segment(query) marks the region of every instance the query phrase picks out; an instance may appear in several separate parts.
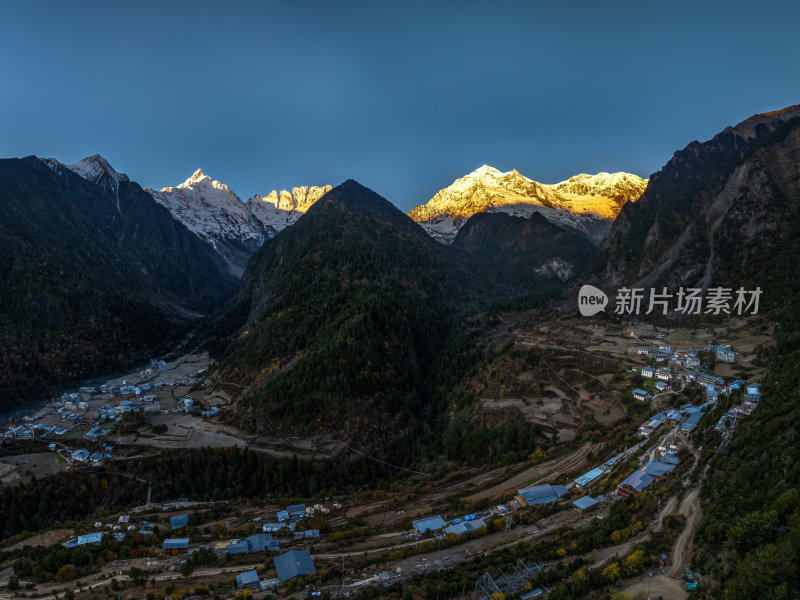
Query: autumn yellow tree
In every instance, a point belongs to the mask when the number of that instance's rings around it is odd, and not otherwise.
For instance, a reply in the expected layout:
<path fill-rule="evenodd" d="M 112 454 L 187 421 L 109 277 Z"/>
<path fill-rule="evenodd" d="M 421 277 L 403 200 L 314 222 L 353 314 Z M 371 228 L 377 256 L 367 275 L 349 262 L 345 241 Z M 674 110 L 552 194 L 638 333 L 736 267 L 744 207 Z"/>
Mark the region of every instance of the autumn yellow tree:
<path fill-rule="evenodd" d="M 59 568 L 56 574 L 57 581 L 63 582 L 71 580 L 76 578 L 77 576 L 76 570 L 72 564 L 65 564 Z"/>
<path fill-rule="evenodd" d="M 610 582 L 616 581 L 620 576 L 620 567 L 618 563 L 614 562 L 607 566 L 602 572 L 602 576 Z"/>
<path fill-rule="evenodd" d="M 589 577 L 587 569 L 583 568 L 580 568 L 573 574 L 572 579 L 573 586 L 575 590 L 579 593 L 585 591 L 588 586 Z"/>
<path fill-rule="evenodd" d="M 636 550 L 626 557 L 623 562 L 623 569 L 626 575 L 630 576 L 638 573 L 643 567 L 645 559 L 645 553 L 641 550 Z"/>

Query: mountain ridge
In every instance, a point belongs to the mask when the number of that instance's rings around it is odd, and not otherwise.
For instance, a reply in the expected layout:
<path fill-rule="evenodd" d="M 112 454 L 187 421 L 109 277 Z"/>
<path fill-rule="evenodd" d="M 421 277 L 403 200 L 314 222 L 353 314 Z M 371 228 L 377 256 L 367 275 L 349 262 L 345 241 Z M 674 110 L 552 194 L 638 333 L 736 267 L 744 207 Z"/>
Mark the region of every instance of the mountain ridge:
<path fill-rule="evenodd" d="M 4 407 L 30 401 L 52 386 L 111 372 L 140 363 L 166 351 L 198 318 L 216 312 L 233 292 L 235 283 L 218 257 L 135 183 L 96 160 L 81 163 L 73 168 L 51 159 L 32 157 L 0 160 L 0 280 L 7 285 L 0 304 L 0 406 Z"/>
<path fill-rule="evenodd" d="M 598 245 L 607 232 L 611 222 L 625 203 L 636 201 L 646 187 L 648 181 L 627 173 L 599 173 L 595 175 L 579 174 L 556 184 L 541 184 L 522 175 L 516 170 L 502 172 L 488 165 L 484 165 L 457 180 L 447 187 L 442 189 L 425 204 L 417 206 L 407 213 L 413 219 L 434 238 L 443 243 L 451 243 L 468 218 L 480 212 L 503 212 L 518 216 L 528 217 L 534 212 L 538 212 L 557 225 L 577 231 Z"/>
<path fill-rule="evenodd" d="M 647 189 L 638 202 L 623 207 L 597 257 L 594 270 L 609 286 L 624 284 L 640 287 L 663 285 L 672 289 L 684 284 L 704 288 L 714 285 L 742 285 L 769 279 L 779 281 L 788 263 L 787 248 L 795 247 L 796 233 L 792 226 L 797 218 L 796 198 L 800 193 L 795 166 L 800 160 L 800 106 L 756 115 L 733 127 L 729 127 L 705 142 L 694 141 L 676 153 L 661 170 L 652 175 Z"/>
<path fill-rule="evenodd" d="M 307 197 L 317 200 L 331 187 L 317 188 L 313 187 L 293 188 L 293 192 L 271 192 L 267 197 L 255 196 L 244 202 L 226 185 L 209 177 L 199 168 L 185 182 L 173 187 L 166 187 L 159 190 L 145 189 L 154 199 L 168 210 L 176 220 L 182 223 L 223 257 L 233 275 L 240 277 L 249 258 L 265 241 L 296 221 L 304 212 Z M 281 201 L 290 206 L 285 209 Z M 275 203 L 269 202 L 274 195 Z"/>

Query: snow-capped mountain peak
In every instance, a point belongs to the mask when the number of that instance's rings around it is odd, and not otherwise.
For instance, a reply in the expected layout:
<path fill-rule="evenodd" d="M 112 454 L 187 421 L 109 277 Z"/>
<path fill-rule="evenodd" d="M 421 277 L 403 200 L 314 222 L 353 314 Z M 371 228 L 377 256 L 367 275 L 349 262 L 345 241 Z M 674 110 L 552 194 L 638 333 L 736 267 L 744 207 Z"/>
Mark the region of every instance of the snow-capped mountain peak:
<path fill-rule="evenodd" d="M 74 163 L 66 165 L 55 159 L 43 159 L 50 168 L 59 173 L 66 169 L 76 174 L 82 178 L 98 185 L 114 196 L 118 213 L 121 214 L 119 195 L 119 187 L 121 182 L 130 180 L 125 174 L 116 171 L 102 155 L 95 154 Z"/>
<path fill-rule="evenodd" d="M 178 189 L 190 189 L 199 191 L 218 190 L 225 196 L 229 197 L 232 196 L 240 201 L 237 195 L 226 185 L 217 180 L 212 180 L 211 177 L 205 174 L 202 169 L 197 169 L 187 180 L 175 187 L 165 187 L 159 191 L 166 192 Z"/>
<path fill-rule="evenodd" d="M 191 177 L 185 182 L 181 185 L 185 185 L 190 182 L 196 182 L 202 179 L 207 177 L 202 170 L 203 169 L 197 169 Z"/>
<path fill-rule="evenodd" d="M 112 180 L 118 184 L 121 178 L 126 176 L 116 171 L 104 157 L 98 154 L 83 159 L 67 166 L 69 169 L 88 181 L 96 182 L 105 176 Z"/>
<path fill-rule="evenodd" d="M 198 169 L 184 182 L 174 187 L 165 187 L 158 191 L 147 189 L 155 201 L 167 208 L 174 217 L 199 237 L 214 247 L 226 260 L 235 274 L 240 275 L 249 257 L 262 243 L 293 223 L 318 199 L 332 188 L 300 187 L 288 191 L 272 192 L 264 197 L 256 195 L 245 203 L 226 185 L 206 175 L 202 169 Z"/>
<path fill-rule="evenodd" d="M 235 239 L 250 245 L 259 245 L 263 240 L 263 234 L 258 223 L 253 217 L 247 207 L 229 187 L 211 178 L 198 169 L 194 174 L 181 184 L 174 187 L 165 187 L 158 191 L 147 189 L 157 202 L 167 208 L 174 217 L 201 238 L 215 246 L 223 238 Z"/>
<path fill-rule="evenodd" d="M 415 207 L 408 214 L 433 237 L 444 244 L 452 242 L 459 230 L 473 214 L 484 212 L 503 212 L 518 216 L 528 217 L 535 212 L 539 212 L 553 223 L 579 231 L 595 243 L 600 242 L 624 203 L 638 199 L 648 183 L 637 176 L 626 173 L 600 173 L 596 175 L 581 174 L 559 183 L 551 185 L 539 183 L 524 176 L 516 170 L 503 172 L 488 165 L 483 165 L 477 169 L 453 182 L 450 186 L 439 191 L 428 203 Z"/>

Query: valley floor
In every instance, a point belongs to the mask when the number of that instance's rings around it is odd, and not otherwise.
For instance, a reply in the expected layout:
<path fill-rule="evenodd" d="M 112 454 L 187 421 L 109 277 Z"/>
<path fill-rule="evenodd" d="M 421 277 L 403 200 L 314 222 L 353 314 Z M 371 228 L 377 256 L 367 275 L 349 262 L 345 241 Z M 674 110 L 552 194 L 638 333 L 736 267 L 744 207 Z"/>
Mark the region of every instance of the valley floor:
<path fill-rule="evenodd" d="M 628 539 L 579 556 L 566 552 L 570 560 L 583 559 L 588 568 L 600 568 L 621 558 L 660 531 L 666 516 L 682 515 L 683 522 L 664 566 L 651 574 L 616 583 L 616 587 L 632 596 L 645 595 L 684 599 L 688 596 L 681 578 L 691 559 L 693 537 L 700 519 L 697 480 L 689 481 L 688 472 L 704 468 L 690 438 L 681 432 L 679 424 L 665 428 L 619 452 L 610 453 L 603 442 L 587 440 L 559 445 L 554 455 L 532 464 L 530 459 L 504 467 L 472 469 L 468 477 L 448 477 L 422 485 L 416 476 L 414 495 L 398 500 L 399 494 L 386 494 L 386 501 L 349 496 L 339 506 L 326 501 L 324 508 L 328 531 L 311 543 L 282 537 L 283 548 L 309 548 L 319 571 L 345 568 L 344 589 L 351 592 L 386 581 L 396 585 L 432 571 L 453 569 L 469 561 L 505 550 L 514 553 L 522 542 L 530 547 L 584 530 L 608 517 L 619 500 L 615 495 L 616 485 L 637 467 L 664 455 L 664 448 L 684 446 L 688 449 L 681 468 L 682 480 L 669 485 L 671 474 L 658 481 L 660 509 L 649 517 L 644 529 L 636 531 Z M 55 442 L 57 452 L 25 452 L 25 440 L 16 440 L 16 455 L 4 456 L 0 465 L 7 465 L 3 482 L 6 486 L 63 469 L 84 469 L 87 464 L 74 458 L 75 449 L 91 443 L 114 445 L 113 454 L 102 460 L 110 467 L 126 460 L 143 459 L 164 448 L 245 447 L 280 457 L 334 456 L 343 449 L 334 439 L 252 436 L 220 421 L 218 414 L 201 414 L 187 409 L 187 400 L 204 411 L 227 408 L 231 399 L 208 387 L 203 376 L 209 357 L 195 354 L 168 365 L 157 366 L 111 380 L 91 391 L 79 391 L 70 402 L 84 402 L 85 415 L 98 415 L 103 407 L 121 407 L 150 395 L 158 400 L 159 410 L 131 432 L 110 432 L 97 441 L 87 441 L 86 434 L 103 425 L 75 425 Z M 643 344 L 656 345 L 657 330 L 639 324 L 633 335 L 599 329 L 579 321 L 553 325 L 523 332 L 518 323 L 509 323 L 507 331 L 526 352 L 553 351 L 551 390 L 559 399 L 561 410 L 573 413 L 581 401 L 609 419 L 596 419 L 600 427 L 616 425 L 629 409 L 614 394 L 629 382 L 586 371 L 585 379 L 568 382 L 569 373 L 558 365 L 558 356 L 582 354 L 616 361 L 626 372 L 646 364 L 635 349 Z M 139 598 L 147 592 L 162 593 L 172 584 L 188 589 L 211 583 L 224 587 L 233 575 L 259 566 L 271 577 L 272 557 L 259 555 L 213 567 L 198 567 L 190 575 L 179 574 L 182 559 L 154 549 L 149 556 L 118 562 L 80 580 L 76 596 L 81 600 L 95 600 L 108 592 L 111 577 L 123 588 L 120 598 Z M 231 503 L 227 518 L 199 523 L 196 528 L 211 533 L 190 542 L 189 550 L 212 547 L 234 534 L 257 531 L 262 522 L 273 521 L 279 507 Z M 737 330 L 662 332 L 674 344 L 699 344 L 725 335 L 743 355 L 734 372 L 756 379 L 762 371 L 753 362 L 754 349 L 770 342 L 768 336 L 752 333 L 743 326 Z M 409 535 L 408 521 L 438 512 L 451 522 L 455 515 L 473 512 L 496 529 L 466 540 Z M 546 510 L 516 505 L 511 498 L 525 486 L 561 483 L 570 486 L 576 477 L 596 467 L 604 470 L 599 484 L 589 484 Z M 74 530 L 59 527 L 1 548 L 10 553 L 35 544 L 52 545 L 75 537 Z M 180 510 L 191 511 L 205 505 L 183 500 L 165 511 L 159 503 L 131 508 L 131 516 L 149 511 L 158 523 Z M 66 583 L 34 585 L 30 597 L 56 600 Z M 599 508 L 587 514 L 576 510 L 568 501 L 589 493 L 600 500 Z M 32 422 L 59 423 L 66 403 L 61 399 Z M 149 571 L 146 589 L 133 586 L 129 572 L 134 567 Z M 672 405 L 675 394 L 658 394 L 649 408 L 652 412 Z M 615 392 L 604 395 L 585 383 L 595 377 Z M 339 577 L 321 586 L 333 596 L 342 591 Z M 559 560 L 542 559 L 541 568 L 555 568 Z M 366 533 L 348 538 L 336 535 L 360 529 Z M 472 593 L 478 573 L 474 573 L 465 591 Z M 0 588 L 0 598 L 14 598 L 14 593 Z M 555 427 L 578 429 L 563 419 Z M 6 568 L 0 586 L 6 585 L 11 572 Z M 86 532 L 96 527 L 87 515 Z M 289 597 L 292 593 L 281 591 L 278 597 Z"/>

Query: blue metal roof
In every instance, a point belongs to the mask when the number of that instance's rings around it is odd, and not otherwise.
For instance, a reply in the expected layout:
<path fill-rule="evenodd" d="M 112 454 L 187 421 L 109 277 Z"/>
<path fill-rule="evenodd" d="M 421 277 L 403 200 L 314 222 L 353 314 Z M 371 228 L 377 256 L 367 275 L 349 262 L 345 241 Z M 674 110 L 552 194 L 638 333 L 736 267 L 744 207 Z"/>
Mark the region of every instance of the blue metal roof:
<path fill-rule="evenodd" d="M 567 493 L 566 487 L 559 485 L 552 486 L 548 484 L 542 484 L 542 485 L 524 488 L 517 490 L 529 505 L 535 505 L 546 504 L 557 501 L 562 496 Z"/>
<path fill-rule="evenodd" d="M 626 485 L 631 487 L 638 492 L 642 491 L 654 481 L 652 475 L 648 474 L 646 467 L 642 467 L 633 473 L 619 485 Z"/>
<path fill-rule="evenodd" d="M 271 534 L 260 533 L 259 534 L 255 534 L 249 537 L 245 540 L 248 547 L 248 551 L 252 553 L 264 551 L 268 544 L 273 539 Z"/>
<path fill-rule="evenodd" d="M 659 477 L 671 472 L 675 469 L 677 465 L 664 461 L 656 462 L 650 461 L 645 466 L 647 473 L 655 477 Z"/>
<path fill-rule="evenodd" d="M 451 533 L 459 536 L 469 532 L 478 530 L 486 526 L 485 522 L 481 519 L 476 519 L 469 521 L 464 521 L 446 528 L 445 528 L 444 532 L 449 534 Z"/>
<path fill-rule="evenodd" d="M 438 530 L 445 526 L 446 522 L 438 515 L 412 521 L 412 525 L 421 533 L 428 531 L 433 531 Z"/>
<path fill-rule="evenodd" d="M 608 460 L 604 463 L 604 466 L 608 467 L 612 466 L 618 462 L 620 460 L 626 456 L 625 452 L 622 453 L 617 455 Z"/>
<path fill-rule="evenodd" d="M 227 550 L 227 554 L 239 554 L 248 553 L 249 549 L 247 541 L 237 541 L 239 542 L 229 543 Z"/>
<path fill-rule="evenodd" d="M 316 569 L 309 552 L 305 550 L 292 550 L 274 558 L 274 564 L 278 575 L 278 579 L 283 582 L 298 576 L 316 573 Z"/>
<path fill-rule="evenodd" d="M 650 392 L 647 391 L 639 388 L 635 389 L 633 391 L 634 394 L 643 395 L 648 395 Z"/>
<path fill-rule="evenodd" d="M 594 506 L 598 504 L 598 500 L 594 499 L 589 496 L 585 496 L 572 502 L 573 505 L 582 510 L 585 510 Z"/>
<path fill-rule="evenodd" d="M 189 538 L 176 538 L 174 539 L 165 539 L 163 542 L 162 549 L 188 549 L 189 542 Z"/>
<path fill-rule="evenodd" d="M 235 579 L 236 583 L 236 587 L 241 587 L 258 583 L 259 579 L 258 574 L 256 570 L 251 570 L 238 574 Z"/>
<path fill-rule="evenodd" d="M 81 545 L 90 544 L 100 543 L 102 538 L 103 532 L 98 532 L 90 534 L 83 535 L 78 537 L 77 541 L 77 545 Z"/>
<path fill-rule="evenodd" d="M 297 505 L 293 505 L 286 508 L 286 512 L 293 517 L 295 514 L 304 513 L 306 508 L 305 504 L 301 504 Z"/>
<path fill-rule="evenodd" d="M 698 411 L 699 412 L 692 412 L 687 419 L 681 426 L 681 431 L 693 431 L 697 426 L 703 415 L 703 413 Z"/>
<path fill-rule="evenodd" d="M 576 478 L 575 483 L 582 487 L 590 483 L 599 477 L 604 473 L 603 469 L 599 468 L 594 468 L 582 476 Z"/>
<path fill-rule="evenodd" d="M 189 518 L 188 514 L 184 513 L 185 514 L 175 515 L 170 518 L 170 524 L 172 529 L 179 529 L 186 526 L 188 523 Z"/>

